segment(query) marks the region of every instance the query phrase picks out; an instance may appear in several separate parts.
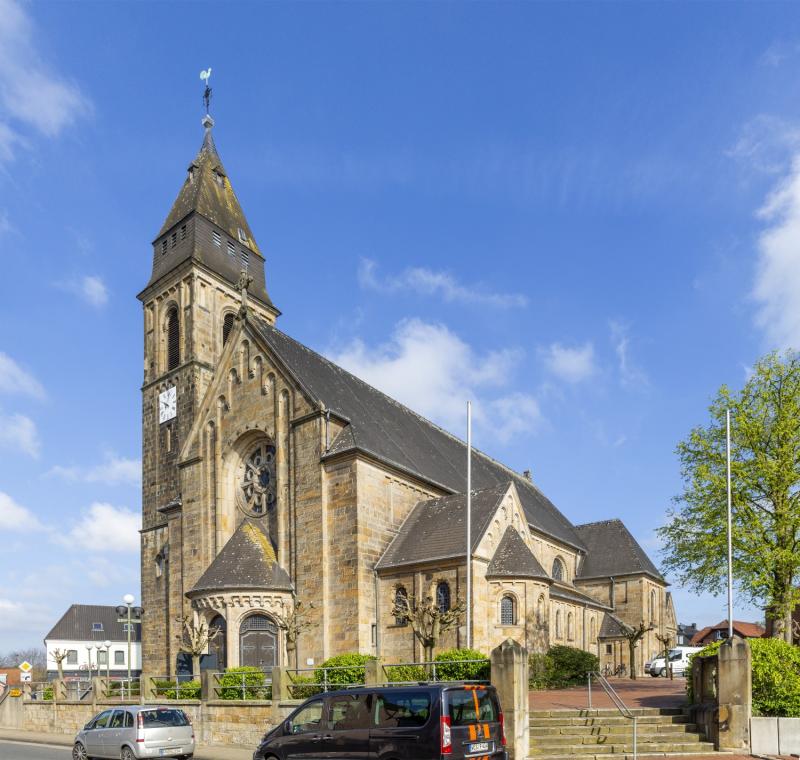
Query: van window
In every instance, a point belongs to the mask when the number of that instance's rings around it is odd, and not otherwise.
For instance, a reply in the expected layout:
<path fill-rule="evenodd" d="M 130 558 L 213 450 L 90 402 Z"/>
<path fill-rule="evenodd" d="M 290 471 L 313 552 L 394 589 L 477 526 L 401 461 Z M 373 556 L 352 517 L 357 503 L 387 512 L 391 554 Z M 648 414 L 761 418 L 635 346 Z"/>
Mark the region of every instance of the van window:
<path fill-rule="evenodd" d="M 180 710 L 174 709 L 161 708 L 142 712 L 144 727 L 181 726 L 189 725 L 188 721 L 184 713 Z"/>
<path fill-rule="evenodd" d="M 370 727 L 370 709 L 368 703 L 368 695 L 360 694 L 341 696 L 332 698 L 329 703 L 328 722 L 330 730 L 365 729 Z"/>
<path fill-rule="evenodd" d="M 400 694 L 378 694 L 373 711 L 374 725 L 387 728 L 421 727 L 427 723 L 431 712 L 431 700 L 429 692 L 407 692 Z"/>
<path fill-rule="evenodd" d="M 292 717 L 290 721 L 290 729 L 292 734 L 297 734 L 319 730 L 321 722 L 323 702 L 320 699 L 307 705 Z"/>
<path fill-rule="evenodd" d="M 446 699 L 452 726 L 467 725 L 481 721 L 488 722 L 497 721 L 499 712 L 496 699 L 487 689 L 455 689 L 446 691 Z"/>

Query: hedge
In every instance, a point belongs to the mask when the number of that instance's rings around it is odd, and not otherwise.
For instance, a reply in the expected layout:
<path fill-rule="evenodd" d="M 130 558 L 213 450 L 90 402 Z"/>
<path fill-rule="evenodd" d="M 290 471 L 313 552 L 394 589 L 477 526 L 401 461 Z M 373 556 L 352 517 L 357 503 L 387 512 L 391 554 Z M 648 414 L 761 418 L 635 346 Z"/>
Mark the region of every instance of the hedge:
<path fill-rule="evenodd" d="M 354 653 L 349 653 L 332 657 L 322 663 L 315 671 L 315 683 L 325 683 L 332 685 L 355 685 L 364 683 L 366 663 L 377 658 L 373 656 Z"/>
<path fill-rule="evenodd" d="M 264 671 L 257 667 L 244 667 L 231 668 L 219 676 L 217 697 L 222 700 L 248 700 L 271 699 L 272 695 L 271 685 L 267 683 Z"/>
<path fill-rule="evenodd" d="M 490 660 L 480 652 L 472 649 L 451 649 L 443 651 L 435 656 L 434 660 L 437 664 L 436 669 L 438 681 L 481 681 L 490 679 Z M 479 662 L 461 662 L 466 660 L 476 660 Z"/>
<path fill-rule="evenodd" d="M 599 666 L 598 658 L 594 655 L 579 649 L 563 645 L 551 646 L 545 654 L 532 653 L 529 658 L 529 687 L 537 690 L 560 688 L 582 684 L 586 682 L 588 672 L 597 670 Z"/>

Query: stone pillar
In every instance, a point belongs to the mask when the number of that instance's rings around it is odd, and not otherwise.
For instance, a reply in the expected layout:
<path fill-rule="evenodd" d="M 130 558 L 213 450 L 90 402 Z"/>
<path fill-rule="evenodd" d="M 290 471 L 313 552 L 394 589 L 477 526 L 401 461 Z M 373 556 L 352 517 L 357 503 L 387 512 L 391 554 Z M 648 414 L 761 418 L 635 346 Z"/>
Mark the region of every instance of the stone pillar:
<path fill-rule="evenodd" d="M 201 671 L 201 694 L 200 699 L 204 702 L 217 699 L 219 698 L 215 692 L 215 688 L 219 674 L 217 671 Z"/>
<path fill-rule="evenodd" d="M 140 676 L 140 692 L 142 703 L 145 703 L 156 698 L 152 675 L 148 672 L 142 672 Z"/>
<path fill-rule="evenodd" d="M 528 651 L 512 639 L 508 639 L 491 652 L 491 681 L 498 691 L 505 723 L 505 732 L 510 760 L 525 760 L 529 753 L 529 711 L 528 678 Z"/>
<path fill-rule="evenodd" d="M 752 660 L 749 645 L 745 639 L 735 636 L 721 644 L 718 657 L 718 699 L 719 743 L 718 750 L 749 750 L 750 746 L 749 726 L 752 709 Z"/>
<path fill-rule="evenodd" d="M 383 684 L 387 681 L 384 675 L 384 661 L 381 657 L 376 659 L 367 661 L 365 665 L 365 686 L 378 686 Z"/>

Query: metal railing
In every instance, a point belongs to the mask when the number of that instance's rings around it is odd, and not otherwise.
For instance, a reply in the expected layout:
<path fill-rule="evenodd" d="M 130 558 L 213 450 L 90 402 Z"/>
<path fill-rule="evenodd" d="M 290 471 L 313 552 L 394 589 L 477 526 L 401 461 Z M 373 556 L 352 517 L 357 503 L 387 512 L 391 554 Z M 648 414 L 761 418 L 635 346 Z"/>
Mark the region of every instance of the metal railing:
<path fill-rule="evenodd" d="M 489 680 L 490 661 L 486 659 L 471 659 L 467 660 L 447 661 L 434 661 L 387 663 L 382 666 L 386 685 L 396 685 L 412 683 L 428 683 L 452 680 L 472 682 L 483 682 Z M 458 669 L 466 666 L 477 666 L 473 668 L 467 667 L 468 670 L 486 670 L 486 678 L 454 678 L 452 674 L 454 669 Z M 406 676 L 401 679 L 397 676 Z"/>
<path fill-rule="evenodd" d="M 589 671 L 587 674 L 588 698 L 588 708 L 593 710 L 592 703 L 592 678 L 600 685 L 606 694 L 623 717 L 632 721 L 632 740 L 633 738 L 632 750 L 633 760 L 637 760 L 638 755 L 637 746 L 637 716 L 626 706 L 624 702 L 608 681 L 605 676 L 598 672 Z"/>
<path fill-rule="evenodd" d="M 272 700 L 272 684 L 271 671 L 259 670 L 250 670 L 232 669 L 218 672 L 212 674 L 213 681 L 210 686 L 212 699 L 220 700 Z"/>
<path fill-rule="evenodd" d="M 309 697 L 319 693 L 350 687 L 364 686 L 366 681 L 366 665 L 353 665 L 345 666 L 287 669 L 286 673 L 289 680 L 289 693 L 291 697 L 296 699 Z M 313 674 L 313 676 L 305 676 L 304 673 Z M 344 676 L 344 672 L 348 672 L 348 676 Z"/>
<path fill-rule="evenodd" d="M 105 678 L 100 679 L 102 692 L 105 698 L 113 700 L 126 701 L 141 698 L 142 688 L 141 679 L 137 677 L 133 678 L 121 677 Z"/>
<path fill-rule="evenodd" d="M 199 681 L 180 676 L 176 678 L 167 676 L 150 676 L 149 691 L 152 697 L 159 699 L 174 700 L 195 700 L 200 699 L 201 693 L 201 686 Z"/>

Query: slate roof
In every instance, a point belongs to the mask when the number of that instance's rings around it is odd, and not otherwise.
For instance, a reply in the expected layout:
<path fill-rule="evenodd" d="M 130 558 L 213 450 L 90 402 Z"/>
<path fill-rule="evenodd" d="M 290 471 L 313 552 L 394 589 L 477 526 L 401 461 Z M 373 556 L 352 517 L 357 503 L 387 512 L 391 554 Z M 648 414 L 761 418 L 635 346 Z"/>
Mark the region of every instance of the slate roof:
<path fill-rule="evenodd" d="M 624 635 L 624 625 L 621 620 L 614 615 L 608 612 L 604 615 L 598 636 L 599 639 L 610 638 L 622 638 Z"/>
<path fill-rule="evenodd" d="M 46 636 L 44 640 L 106 641 L 127 641 L 128 634 L 124 631 L 123 622 L 117 622 L 118 615 L 115 606 L 73 604 L 69 608 Z M 134 623 L 131 635 L 131 641 L 141 641 L 141 626 Z M 102 623 L 103 631 L 92 631 L 93 623 Z"/>
<path fill-rule="evenodd" d="M 441 560 L 464 555 L 466 546 L 466 494 L 454 494 L 448 496 L 419 502 L 412 511 L 376 566 L 378 570 L 422 562 Z M 508 481 L 493 488 L 472 492 L 472 550 L 476 548 L 510 485 Z"/>
<path fill-rule="evenodd" d="M 353 450 L 359 450 L 422 479 L 452 492 L 463 492 L 466 479 L 466 447 L 465 443 L 255 316 L 250 316 L 250 323 L 310 397 L 350 423 L 333 442 L 327 457 Z M 571 523 L 541 491 L 525 478 L 479 451 L 473 449 L 472 468 L 472 484 L 475 489 L 484 490 L 513 481 L 516 487 L 528 521 L 541 532 L 581 551 L 584 545 Z"/>
<path fill-rule="evenodd" d="M 518 532 L 513 526 L 509 526 L 506 530 L 487 568 L 486 577 L 533 578 L 551 580 Z"/>
<path fill-rule="evenodd" d="M 645 574 L 665 583 L 663 577 L 642 548 L 619 519 L 608 520 L 575 526 L 575 531 L 587 549 L 587 554 L 580 567 L 578 578 L 583 579 L 639 574 Z"/>
<path fill-rule="evenodd" d="M 610 610 L 611 608 L 599 602 L 595 599 L 579 591 L 571 586 L 556 582 L 551 586 L 549 594 L 551 598 L 555 598 L 603 609 Z"/>
<path fill-rule="evenodd" d="M 269 590 L 292 591 L 293 587 L 288 574 L 278 563 L 273 546 L 262 520 L 247 518 L 240 525 L 189 593 L 190 597 L 207 591 L 234 590 Z"/>

